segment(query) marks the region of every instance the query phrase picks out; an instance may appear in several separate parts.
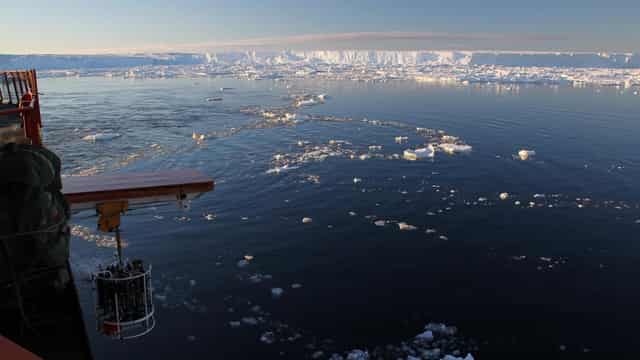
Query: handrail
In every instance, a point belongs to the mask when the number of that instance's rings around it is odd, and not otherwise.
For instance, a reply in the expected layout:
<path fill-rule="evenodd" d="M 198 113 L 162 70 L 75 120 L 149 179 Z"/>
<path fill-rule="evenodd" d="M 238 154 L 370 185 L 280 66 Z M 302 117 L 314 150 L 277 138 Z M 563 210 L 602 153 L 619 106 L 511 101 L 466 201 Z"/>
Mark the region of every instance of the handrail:
<path fill-rule="evenodd" d="M 4 110 L 0 110 L 0 116 L 18 114 L 25 112 L 33 111 L 36 108 L 32 105 L 29 105 L 29 106 L 12 109 Z"/>

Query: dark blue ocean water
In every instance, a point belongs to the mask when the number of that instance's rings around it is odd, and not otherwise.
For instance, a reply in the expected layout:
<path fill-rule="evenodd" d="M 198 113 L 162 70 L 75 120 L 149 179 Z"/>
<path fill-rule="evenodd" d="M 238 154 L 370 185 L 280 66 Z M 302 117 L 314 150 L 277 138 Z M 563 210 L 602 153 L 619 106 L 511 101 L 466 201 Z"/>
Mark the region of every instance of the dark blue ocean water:
<path fill-rule="evenodd" d="M 125 254 L 153 263 L 158 325 L 150 335 L 127 343 L 105 339 L 94 331 L 93 299 L 86 273 L 111 257 L 114 251 L 78 236 L 72 243 L 72 257 L 95 358 L 177 359 L 307 358 L 319 348 L 328 354 L 399 343 L 413 337 L 431 320 L 458 326 L 462 335 L 478 344 L 477 359 L 507 358 L 513 353 L 532 358 L 602 358 L 616 352 L 622 358 L 637 358 L 637 328 L 640 298 L 640 222 L 640 97 L 619 89 L 497 86 L 439 86 L 402 82 L 378 83 L 298 81 L 284 82 L 213 79 L 132 80 L 85 78 L 41 80 L 45 143 L 63 158 L 65 174 L 123 172 L 195 167 L 216 179 L 216 190 L 199 198 L 185 212 L 173 204 L 133 210 L 124 219 Z M 414 127 L 441 129 L 474 147 L 470 154 L 436 154 L 435 159 L 415 162 L 374 157 L 362 160 L 340 156 L 304 163 L 291 170 L 269 174 L 274 154 L 300 153 L 299 140 L 323 147 L 331 140 L 346 140 L 353 152 L 390 155 L 423 144 Z M 328 93 L 326 103 L 297 110 L 297 125 L 265 127 L 262 118 L 240 112 L 246 105 L 267 108 L 289 106 L 291 94 Z M 92 144 L 81 137 L 98 132 L 117 132 L 122 137 Z M 72 222 L 95 230 L 95 216 L 89 212 L 77 214 Z M 328 115 L 353 119 L 345 122 L 306 121 L 305 114 Z M 522 162 L 513 156 L 522 148 L 537 151 L 534 159 Z M 279 334 L 276 344 L 263 344 L 258 338 L 268 330 Z M 244 317 L 256 317 L 258 325 L 230 326 Z M 206 102 L 205 98 L 220 95 L 220 87 L 229 87 L 222 102 Z M 395 221 L 413 224 L 418 230 L 401 232 Z M 192 140 L 193 131 L 210 135 L 199 145 Z M 362 122 L 362 118 L 394 122 L 385 126 Z M 237 264 L 246 254 L 254 257 L 246 267 Z M 284 288 L 282 297 L 273 299 L 271 288 Z M 408 143 L 396 144 L 395 136 L 408 136 Z M 510 193 L 509 200 L 499 200 L 501 191 Z M 390 220 L 385 226 L 375 226 L 375 220 Z M 382 149 L 369 151 L 369 145 L 382 145 Z M 302 224 L 302 217 L 312 217 L 312 223 Z"/>

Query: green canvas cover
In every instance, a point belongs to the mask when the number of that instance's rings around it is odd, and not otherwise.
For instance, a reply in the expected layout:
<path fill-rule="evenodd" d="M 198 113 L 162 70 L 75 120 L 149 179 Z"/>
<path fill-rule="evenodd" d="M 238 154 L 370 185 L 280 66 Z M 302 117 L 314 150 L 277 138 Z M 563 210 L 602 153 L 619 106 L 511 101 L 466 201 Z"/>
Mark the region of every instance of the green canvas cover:
<path fill-rule="evenodd" d="M 0 241 L 3 242 L 0 253 L 0 281 L 10 280 L 8 266 L 12 266 L 17 274 L 26 274 L 42 270 L 65 266 L 69 255 L 69 242 L 70 234 L 67 222 L 70 215 L 69 208 L 61 191 L 60 160 L 55 154 L 45 148 L 28 145 L 10 144 L 0 147 Z"/>

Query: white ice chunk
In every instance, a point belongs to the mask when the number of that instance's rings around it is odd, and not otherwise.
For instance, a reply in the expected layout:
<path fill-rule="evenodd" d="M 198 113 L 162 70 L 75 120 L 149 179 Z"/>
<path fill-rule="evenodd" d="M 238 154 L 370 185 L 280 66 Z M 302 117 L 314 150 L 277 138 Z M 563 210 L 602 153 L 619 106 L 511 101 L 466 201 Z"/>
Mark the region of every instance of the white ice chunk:
<path fill-rule="evenodd" d="M 249 261 L 245 260 L 247 259 L 242 259 L 237 262 L 237 266 L 241 268 L 246 267 L 248 264 L 249 266 Z"/>
<path fill-rule="evenodd" d="M 474 360 L 474 357 L 470 354 L 466 354 L 468 355 L 464 358 L 451 355 L 447 354 L 441 359 L 444 360 Z"/>
<path fill-rule="evenodd" d="M 520 160 L 525 161 L 535 156 L 536 154 L 537 153 L 533 150 L 529 150 L 523 149 L 518 152 L 518 158 L 519 156 Z"/>
<path fill-rule="evenodd" d="M 502 200 L 507 200 L 509 197 L 509 193 L 505 192 L 503 192 L 499 194 L 499 198 Z"/>
<path fill-rule="evenodd" d="M 256 318 L 252 317 L 243 317 L 241 320 L 242 323 L 253 326 L 258 324 L 258 320 Z"/>
<path fill-rule="evenodd" d="M 463 153 L 467 153 L 472 151 L 472 147 L 469 145 L 459 144 L 443 143 L 438 145 L 439 148 L 443 151 L 448 154 Z"/>
<path fill-rule="evenodd" d="M 403 155 L 404 159 L 413 161 L 416 160 L 435 157 L 434 156 L 435 152 L 435 148 L 431 145 L 427 146 L 429 147 L 423 148 L 418 148 L 414 150 L 408 149 L 404 151 Z"/>
<path fill-rule="evenodd" d="M 422 333 L 417 335 L 416 338 L 419 339 L 426 341 L 432 341 L 434 337 L 433 334 L 434 333 L 430 330 L 427 330 Z"/>
<path fill-rule="evenodd" d="M 89 141 L 104 141 L 113 139 L 117 138 L 121 136 L 119 133 L 98 133 L 94 134 L 88 135 L 82 138 L 82 140 Z"/>
<path fill-rule="evenodd" d="M 408 224 L 404 222 L 399 222 L 397 225 L 401 231 L 412 231 L 417 229 L 417 227 L 413 225 Z"/>
<path fill-rule="evenodd" d="M 380 226 L 381 227 L 386 225 L 386 221 L 384 220 L 377 220 L 373 223 L 377 226 Z"/>
<path fill-rule="evenodd" d="M 356 349 L 354 350 L 353 350 L 348 354 L 346 359 L 349 360 L 368 360 L 369 356 L 368 352 L 357 349 Z"/>
<path fill-rule="evenodd" d="M 281 297 L 284 292 L 285 291 L 281 288 L 272 288 L 271 291 L 271 293 L 274 298 L 278 298 Z"/>
<path fill-rule="evenodd" d="M 272 332 L 268 331 L 268 332 L 263 333 L 260 338 L 260 341 L 267 344 L 273 344 L 276 340 L 275 334 Z"/>
<path fill-rule="evenodd" d="M 305 217 L 302 219 L 302 223 L 305 224 L 312 223 L 313 219 L 312 221 L 312 218 L 308 217 Z"/>
<path fill-rule="evenodd" d="M 429 323 L 425 326 L 425 330 L 429 330 L 435 333 L 447 335 L 451 336 L 456 334 L 457 332 L 457 327 L 453 326 L 447 326 L 446 324 L 440 323 Z"/>

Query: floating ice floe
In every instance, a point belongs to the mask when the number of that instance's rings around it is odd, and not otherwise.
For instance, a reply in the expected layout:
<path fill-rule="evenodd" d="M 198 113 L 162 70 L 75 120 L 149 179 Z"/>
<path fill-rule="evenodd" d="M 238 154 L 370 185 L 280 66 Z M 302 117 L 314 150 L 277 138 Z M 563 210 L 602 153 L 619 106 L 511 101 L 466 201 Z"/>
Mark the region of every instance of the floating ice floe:
<path fill-rule="evenodd" d="M 505 192 L 503 192 L 499 194 L 499 198 L 502 200 L 507 200 L 509 197 L 510 196 L 509 193 Z"/>
<path fill-rule="evenodd" d="M 278 298 L 282 296 L 284 292 L 285 291 L 281 288 L 272 288 L 271 291 L 271 293 L 274 298 Z"/>
<path fill-rule="evenodd" d="M 307 106 L 314 105 L 317 103 L 316 100 L 312 99 L 304 99 L 302 100 L 298 100 L 295 104 L 295 106 L 299 107 L 302 106 Z"/>
<path fill-rule="evenodd" d="M 352 350 L 342 354 L 334 353 L 328 360 L 363 359 L 436 360 L 448 359 L 449 360 L 474 360 L 472 352 L 480 351 L 476 341 L 458 336 L 454 332 L 449 329 L 456 329 L 443 324 L 430 324 L 424 327 L 432 327 L 436 330 L 426 329 L 421 333 L 409 340 L 403 341 L 398 344 L 389 344 L 385 346 L 377 346 L 373 348 L 358 350 Z M 463 359 L 462 354 L 467 354 Z"/>
<path fill-rule="evenodd" d="M 95 142 L 96 141 L 104 141 L 113 139 L 117 138 L 121 136 L 119 133 L 98 133 L 94 134 L 88 135 L 82 138 L 82 140 L 87 141 Z"/>
<path fill-rule="evenodd" d="M 295 283 L 291 285 L 291 288 L 296 289 L 298 289 L 302 287 L 302 284 L 296 283 Z"/>
<path fill-rule="evenodd" d="M 535 156 L 536 154 L 537 153 L 533 150 L 532 150 L 523 149 L 518 152 L 518 158 L 523 161 L 525 161 Z"/>
<path fill-rule="evenodd" d="M 353 211 L 349 211 L 349 216 L 356 216 L 357 214 L 357 213 Z"/>
<path fill-rule="evenodd" d="M 92 229 L 83 226 L 77 225 L 73 225 L 70 230 L 71 235 L 85 240 L 89 242 L 95 242 L 96 246 L 101 247 L 114 248 L 118 245 L 114 236 L 103 235 L 95 233 Z M 127 248 L 128 244 L 127 241 L 122 240 L 122 246 Z"/>
<path fill-rule="evenodd" d="M 408 149 L 404 151 L 403 156 L 404 159 L 413 161 L 423 159 L 430 158 L 434 157 L 435 153 L 435 148 L 430 144 L 425 148 L 418 148 L 414 150 Z"/>
<path fill-rule="evenodd" d="M 252 317 L 243 317 L 241 320 L 242 323 L 248 325 L 253 326 L 258 324 L 258 320 L 256 318 Z"/>
<path fill-rule="evenodd" d="M 399 222 L 398 224 L 399 230 L 404 231 L 412 231 L 417 229 L 417 227 L 413 225 L 408 224 L 404 222 Z"/>
<path fill-rule="evenodd" d="M 267 174 L 278 174 L 285 171 L 297 169 L 299 167 L 293 166 L 285 165 L 283 166 L 277 166 L 266 171 Z"/>
<path fill-rule="evenodd" d="M 386 225 L 386 221 L 384 220 L 377 220 L 373 223 L 377 226 L 378 226 L 382 227 Z"/>
<path fill-rule="evenodd" d="M 363 351 L 358 349 L 354 349 L 356 350 L 352 350 L 347 356 L 346 359 L 349 360 L 369 360 L 369 354 L 367 351 Z"/>
<path fill-rule="evenodd" d="M 266 344 L 272 344 L 276 341 L 276 337 L 274 333 L 270 331 L 269 331 L 262 334 L 259 339 L 260 341 Z"/>
<path fill-rule="evenodd" d="M 247 267 L 245 266 L 249 265 L 249 261 L 245 259 L 242 259 L 237 262 L 237 266 L 240 268 Z"/>
<path fill-rule="evenodd" d="M 461 357 L 457 357 L 453 355 L 447 354 L 441 359 L 444 360 L 474 360 L 474 358 L 471 354 L 467 354 L 467 356 L 463 358 Z"/>
<path fill-rule="evenodd" d="M 319 184 L 320 182 L 320 176 L 316 175 L 303 175 L 304 180 L 302 181 L 305 182 L 315 184 Z"/>
<path fill-rule="evenodd" d="M 438 144 L 438 148 L 448 154 L 465 153 L 471 152 L 472 150 L 472 146 L 464 144 L 444 143 Z"/>
<path fill-rule="evenodd" d="M 396 143 L 400 144 L 404 143 L 408 141 L 408 137 L 406 136 L 396 136 L 394 140 L 395 140 Z"/>
<path fill-rule="evenodd" d="M 215 220 L 216 216 L 215 214 L 207 214 L 203 216 L 205 217 L 204 218 L 209 221 Z"/>
<path fill-rule="evenodd" d="M 423 328 L 426 330 L 432 331 L 434 333 L 446 335 L 451 336 L 456 335 L 457 331 L 458 331 L 457 327 L 453 326 L 447 326 L 446 324 L 440 323 L 429 323 Z"/>
<path fill-rule="evenodd" d="M 421 340 L 428 341 L 432 341 L 434 338 L 433 332 L 430 330 L 425 330 L 424 332 L 417 335 L 416 338 Z"/>
<path fill-rule="evenodd" d="M 305 224 L 312 223 L 313 219 L 312 221 L 312 218 L 308 217 L 305 217 L 302 219 L 302 223 Z"/>
<path fill-rule="evenodd" d="M 253 283 L 259 283 L 263 281 L 264 280 L 271 280 L 273 275 L 256 273 L 248 277 L 248 280 L 252 282 Z"/>
<path fill-rule="evenodd" d="M 362 183 L 362 179 L 357 177 L 354 177 L 353 179 L 353 183 L 356 184 L 360 183 L 361 181 Z"/>
<path fill-rule="evenodd" d="M 428 234 L 433 234 L 437 233 L 437 230 L 432 228 L 427 228 L 429 229 L 426 229 L 425 233 Z"/>

